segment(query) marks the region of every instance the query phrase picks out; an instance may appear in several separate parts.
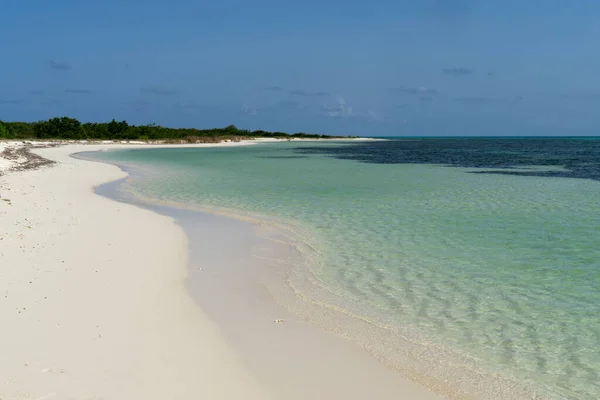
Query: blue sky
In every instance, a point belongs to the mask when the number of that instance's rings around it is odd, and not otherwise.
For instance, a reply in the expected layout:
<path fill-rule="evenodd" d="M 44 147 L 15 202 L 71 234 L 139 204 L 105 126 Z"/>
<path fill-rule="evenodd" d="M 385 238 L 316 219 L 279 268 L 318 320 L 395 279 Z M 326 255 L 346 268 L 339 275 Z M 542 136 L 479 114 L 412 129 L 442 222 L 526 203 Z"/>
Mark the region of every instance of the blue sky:
<path fill-rule="evenodd" d="M 345 0 L 288 2 L 280 1 L 105 0 L 95 2 L 76 0 L 3 0 L 0 6 L 0 119 L 31 121 L 66 115 L 85 121 L 124 120 L 134 124 L 156 123 L 168 126 L 207 128 L 234 124 L 241 128 L 365 135 L 600 135 L 600 3 L 596 0 L 497 1 L 473 0 L 367 1 Z"/>

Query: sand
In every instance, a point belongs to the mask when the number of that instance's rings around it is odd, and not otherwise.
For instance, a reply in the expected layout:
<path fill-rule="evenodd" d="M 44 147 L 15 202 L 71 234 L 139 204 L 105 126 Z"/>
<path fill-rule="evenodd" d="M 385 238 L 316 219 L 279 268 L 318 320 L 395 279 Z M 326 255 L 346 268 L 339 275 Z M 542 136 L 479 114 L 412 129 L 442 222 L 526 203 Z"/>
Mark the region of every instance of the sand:
<path fill-rule="evenodd" d="M 185 234 L 170 219 L 136 207 L 114 202 L 93 193 L 92 186 L 123 177 L 124 173 L 112 166 L 73 159 L 67 155 L 79 150 L 76 145 L 38 150 L 40 154 L 60 163 L 54 167 L 5 174 L 0 179 L 0 399 L 128 399 L 268 399 L 269 394 L 257 384 L 224 339 L 218 327 L 196 306 L 183 285 L 187 272 L 187 244 Z M 10 165 L 3 161 L 2 167 L 5 171 Z"/>
<path fill-rule="evenodd" d="M 116 180 L 126 176 L 117 167 L 70 158 L 71 153 L 112 148 L 140 147 L 136 144 L 72 145 L 33 150 L 57 164 L 30 171 L 6 172 L 15 162 L 0 161 L 0 210 L 0 315 L 2 319 L 0 349 L 0 399 L 283 399 L 322 398 L 364 399 L 372 394 L 379 399 L 433 400 L 441 398 L 407 380 L 371 357 L 361 348 L 334 335 L 321 333 L 291 315 L 263 307 L 241 315 L 264 316 L 250 321 L 240 317 L 238 325 L 222 326 L 224 319 L 212 318 L 191 297 L 186 287 L 188 275 L 188 242 L 184 231 L 170 218 L 132 205 L 116 202 L 95 194 L 93 188 L 102 183 Z M 252 337 L 251 346 L 241 352 L 240 338 Z M 211 312 L 235 312 L 217 305 Z M 284 324 L 273 323 L 278 316 L 286 319 Z M 225 302 L 232 305 L 241 300 L 233 297 Z M 206 300 L 214 299 L 216 295 L 207 293 Z M 240 303 L 238 308 L 253 306 Z"/>

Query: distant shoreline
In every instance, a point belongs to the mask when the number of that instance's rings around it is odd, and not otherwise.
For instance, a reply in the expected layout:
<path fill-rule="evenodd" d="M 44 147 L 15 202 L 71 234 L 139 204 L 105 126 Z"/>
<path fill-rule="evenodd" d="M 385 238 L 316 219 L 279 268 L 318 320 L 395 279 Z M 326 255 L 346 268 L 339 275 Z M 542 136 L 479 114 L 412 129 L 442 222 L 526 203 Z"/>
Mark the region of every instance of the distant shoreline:
<path fill-rule="evenodd" d="M 151 141 L 102 140 L 66 140 L 62 139 L 50 140 L 9 140 L 0 138 L 0 175 L 4 171 L 13 170 L 32 169 L 31 158 L 37 158 L 35 169 L 46 164 L 39 157 L 29 150 L 60 146 L 74 146 L 95 147 L 100 150 L 144 148 L 150 147 L 159 148 L 166 147 L 170 148 L 187 147 L 192 148 L 232 146 L 241 146 L 271 143 L 278 143 L 292 141 L 312 142 L 317 141 L 321 142 L 326 141 L 336 142 L 357 141 L 376 141 L 381 139 L 361 138 L 326 138 L 322 139 L 300 138 L 288 138 L 284 139 L 272 138 L 260 138 L 256 139 L 250 138 L 236 141 L 228 140 L 207 143 L 203 142 L 191 143 L 183 141 L 179 142 Z"/>
<path fill-rule="evenodd" d="M 344 136 L 299 132 L 291 134 L 286 132 L 273 132 L 261 130 L 238 129 L 235 125 L 230 125 L 223 128 L 199 129 L 195 128 L 169 128 L 154 124 L 138 125 L 130 125 L 126 121 L 94 122 L 87 122 L 83 123 L 74 118 L 63 117 L 34 122 L 0 122 L 0 139 L 41 140 L 57 139 L 62 140 L 129 140 L 146 142 L 151 141 L 161 141 L 169 143 L 216 143 L 224 141 L 237 141 L 260 138 L 283 139 L 294 139 L 298 138 L 313 139 L 341 139 L 356 138 L 356 136 Z"/>

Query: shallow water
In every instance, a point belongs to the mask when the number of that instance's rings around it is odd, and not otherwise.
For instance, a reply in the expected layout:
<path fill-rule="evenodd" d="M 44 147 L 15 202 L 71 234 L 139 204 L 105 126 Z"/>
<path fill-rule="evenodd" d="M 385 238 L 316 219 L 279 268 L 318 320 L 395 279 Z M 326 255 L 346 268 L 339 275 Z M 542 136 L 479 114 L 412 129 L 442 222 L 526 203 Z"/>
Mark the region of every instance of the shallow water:
<path fill-rule="evenodd" d="M 304 249 L 308 265 L 320 284 L 346 302 L 348 309 L 389 325 L 414 328 L 429 343 L 450 347 L 492 371 L 536 387 L 555 398 L 600 399 L 600 320 L 597 316 L 600 302 L 600 182 L 595 181 L 598 168 L 598 141 L 587 140 L 555 142 L 528 140 L 489 141 L 476 139 L 451 141 L 439 140 L 352 144 L 273 144 L 230 148 L 125 150 L 99 153 L 89 157 L 132 167 L 141 172 L 124 184 L 136 196 L 181 204 L 200 204 L 272 217 L 293 224 L 300 250 Z"/>

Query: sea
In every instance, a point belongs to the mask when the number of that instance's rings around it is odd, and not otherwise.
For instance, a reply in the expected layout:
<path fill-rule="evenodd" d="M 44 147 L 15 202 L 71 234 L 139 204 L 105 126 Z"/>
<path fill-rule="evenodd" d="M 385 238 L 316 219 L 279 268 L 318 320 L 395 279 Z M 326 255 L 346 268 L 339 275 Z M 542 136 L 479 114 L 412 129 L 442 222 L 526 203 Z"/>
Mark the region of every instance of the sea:
<path fill-rule="evenodd" d="M 116 164 L 130 172 L 130 177 L 119 184 L 120 190 L 144 202 L 207 212 L 246 220 L 262 226 L 265 235 L 277 231 L 279 240 L 294 249 L 299 260 L 285 264 L 287 290 L 274 298 L 301 315 L 339 335 L 363 345 L 378 359 L 408 376 L 452 398 L 538 398 L 596 400 L 600 398 L 600 138 L 400 138 L 360 141 L 296 141 L 210 148 L 149 148 L 86 153 L 85 158 Z"/>

